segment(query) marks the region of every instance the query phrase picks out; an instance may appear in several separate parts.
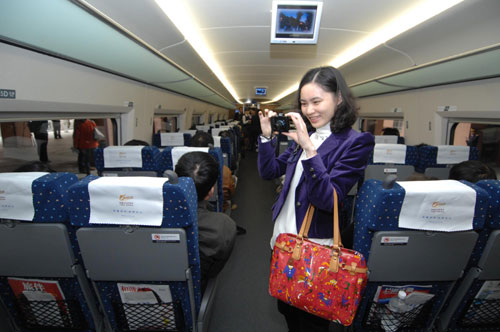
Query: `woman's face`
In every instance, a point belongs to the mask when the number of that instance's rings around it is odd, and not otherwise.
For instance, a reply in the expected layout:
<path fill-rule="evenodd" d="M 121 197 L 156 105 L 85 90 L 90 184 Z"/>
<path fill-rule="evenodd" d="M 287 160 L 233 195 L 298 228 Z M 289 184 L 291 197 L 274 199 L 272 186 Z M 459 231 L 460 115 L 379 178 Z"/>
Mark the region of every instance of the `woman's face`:
<path fill-rule="evenodd" d="M 324 126 L 330 122 L 337 108 L 337 104 L 341 101 L 334 93 L 325 91 L 319 84 L 313 82 L 305 85 L 301 88 L 300 97 L 301 110 L 314 128 L 319 128 Z"/>

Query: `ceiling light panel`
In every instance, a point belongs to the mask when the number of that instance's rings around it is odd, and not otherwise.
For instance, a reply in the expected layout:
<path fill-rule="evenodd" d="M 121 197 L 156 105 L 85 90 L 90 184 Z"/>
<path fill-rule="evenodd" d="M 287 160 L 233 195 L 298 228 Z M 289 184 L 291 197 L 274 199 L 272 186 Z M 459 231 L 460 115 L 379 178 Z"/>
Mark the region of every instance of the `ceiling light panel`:
<path fill-rule="evenodd" d="M 351 45 L 347 46 L 343 51 L 336 55 L 328 64 L 338 68 L 346 64 L 387 41 L 404 32 L 454 6 L 464 0 L 442 0 L 438 1 L 432 0 L 424 0 L 419 2 L 415 6 L 415 2 L 408 2 L 409 6 L 405 9 L 397 13 L 391 18 L 387 19 L 381 24 L 373 28 L 370 33 L 360 38 Z M 292 92 L 299 85 L 296 83 L 288 88 L 272 101 L 277 101 L 287 95 L 287 93 Z M 359 17 L 366 17 L 364 14 Z M 351 8 L 355 7 L 351 3 Z"/>
<path fill-rule="evenodd" d="M 193 17 L 183 1 L 173 0 L 155 0 L 158 5 L 196 51 L 207 64 L 231 94 L 236 101 L 240 100 L 235 90 L 227 79 L 225 74 L 216 60 L 213 55 L 210 47 L 206 42 L 198 27 L 198 23 L 196 17 Z"/>

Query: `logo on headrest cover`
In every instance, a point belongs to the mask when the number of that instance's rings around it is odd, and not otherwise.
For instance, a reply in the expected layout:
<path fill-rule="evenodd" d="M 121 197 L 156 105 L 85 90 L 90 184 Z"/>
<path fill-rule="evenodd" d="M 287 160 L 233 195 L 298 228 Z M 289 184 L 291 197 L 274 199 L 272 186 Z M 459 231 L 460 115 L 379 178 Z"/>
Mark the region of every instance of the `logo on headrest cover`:
<path fill-rule="evenodd" d="M 446 203 L 437 201 L 434 201 L 432 204 L 431 212 L 434 213 L 444 213 L 445 211 L 444 206 L 445 208 Z"/>
<path fill-rule="evenodd" d="M 133 206 L 133 202 L 131 200 L 135 197 L 131 196 L 127 196 L 126 194 L 122 194 L 120 195 L 119 196 L 119 201 L 120 206 Z"/>

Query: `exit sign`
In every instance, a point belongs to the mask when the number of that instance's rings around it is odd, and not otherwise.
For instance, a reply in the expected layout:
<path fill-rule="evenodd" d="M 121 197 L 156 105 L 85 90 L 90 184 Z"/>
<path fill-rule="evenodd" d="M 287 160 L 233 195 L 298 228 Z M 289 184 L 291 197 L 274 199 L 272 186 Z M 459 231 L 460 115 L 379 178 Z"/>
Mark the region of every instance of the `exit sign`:
<path fill-rule="evenodd" d="M 0 89 L 0 98 L 9 99 L 15 99 L 16 97 L 16 91 L 14 90 L 4 89 Z"/>

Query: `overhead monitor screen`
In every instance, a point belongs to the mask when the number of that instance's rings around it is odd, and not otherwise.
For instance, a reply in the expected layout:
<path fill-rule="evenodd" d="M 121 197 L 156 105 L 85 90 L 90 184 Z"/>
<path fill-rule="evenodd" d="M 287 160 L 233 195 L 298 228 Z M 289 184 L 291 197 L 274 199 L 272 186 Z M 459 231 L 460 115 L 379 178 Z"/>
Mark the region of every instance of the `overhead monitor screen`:
<path fill-rule="evenodd" d="M 283 44 L 316 44 L 318 37 L 320 21 L 323 3 L 312 1 L 286 1 L 278 0 L 273 2 L 272 14 L 271 37 L 271 43 Z"/>
<path fill-rule="evenodd" d="M 255 95 L 260 96 L 266 96 L 267 94 L 267 88 L 263 87 L 259 87 L 255 88 Z"/>

